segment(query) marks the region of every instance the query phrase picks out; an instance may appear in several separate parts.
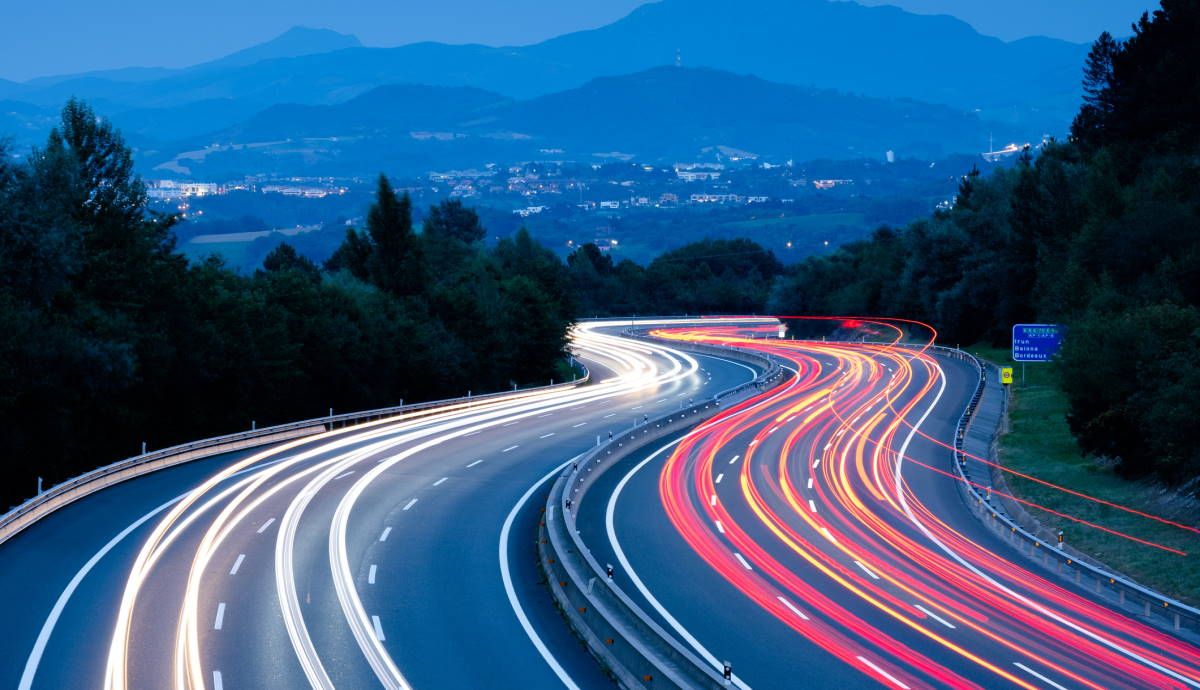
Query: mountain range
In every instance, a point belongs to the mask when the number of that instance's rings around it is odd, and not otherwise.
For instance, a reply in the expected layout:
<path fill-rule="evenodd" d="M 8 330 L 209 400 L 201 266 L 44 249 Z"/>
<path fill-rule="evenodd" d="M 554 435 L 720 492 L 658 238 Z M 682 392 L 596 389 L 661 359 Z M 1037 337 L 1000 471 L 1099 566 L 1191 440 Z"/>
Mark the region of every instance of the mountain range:
<path fill-rule="evenodd" d="M 399 137 L 426 130 L 479 141 L 525 141 L 573 151 L 631 151 L 640 155 L 682 156 L 705 146 L 732 146 L 769 154 L 849 156 L 885 147 L 910 152 L 980 150 L 989 132 L 1013 132 L 1026 138 L 1063 133 L 1080 97 L 1079 76 L 1087 46 L 1042 38 L 1005 42 L 982 35 L 951 17 L 912 15 L 896 8 L 825 0 L 745 0 L 734 5 L 716 0 L 664 0 L 642 6 L 611 25 L 517 48 L 421 43 L 391 48 L 363 47 L 354 37 L 323 30 L 296 28 L 269 42 L 210 62 L 179 70 L 140 68 L 0 83 L 0 126 L 22 146 L 37 140 L 61 103 L 73 96 L 86 99 L 123 129 L 149 162 L 163 160 L 201 144 L 347 135 Z M 449 98 L 444 108 L 423 100 Z M 675 72 L 659 69 L 674 63 L 686 68 Z"/>

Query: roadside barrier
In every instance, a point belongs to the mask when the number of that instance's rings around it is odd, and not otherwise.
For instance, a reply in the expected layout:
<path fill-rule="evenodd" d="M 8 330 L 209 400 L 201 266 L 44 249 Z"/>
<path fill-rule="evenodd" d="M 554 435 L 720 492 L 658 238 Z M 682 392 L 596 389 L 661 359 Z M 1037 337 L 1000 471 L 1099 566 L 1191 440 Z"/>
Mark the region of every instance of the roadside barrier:
<path fill-rule="evenodd" d="M 576 528 L 577 509 L 593 484 L 621 459 L 661 439 L 680 433 L 716 415 L 724 408 L 784 381 L 787 374 L 771 356 L 733 348 L 669 341 L 669 345 L 677 349 L 739 361 L 758 369 L 760 373 L 752 380 L 707 399 L 638 424 L 591 450 L 561 474 L 551 488 L 539 530 L 538 551 L 540 564 L 554 598 L 574 631 L 623 688 L 728 688 L 720 670 L 706 663 L 687 647 L 679 643 L 618 586 L 585 545 Z M 630 332 L 631 337 L 649 339 L 643 335 Z"/>
<path fill-rule="evenodd" d="M 294 422 L 190 442 L 130 457 L 64 481 L 44 491 L 0 516 L 0 545 L 34 523 L 70 503 L 115 484 L 159 470 L 196 460 L 226 453 L 319 434 L 336 429 L 436 408 L 481 404 L 581 385 L 590 381 L 590 372 L 580 365 L 584 375 L 572 381 L 524 389 L 419 403 L 329 416 Z"/>

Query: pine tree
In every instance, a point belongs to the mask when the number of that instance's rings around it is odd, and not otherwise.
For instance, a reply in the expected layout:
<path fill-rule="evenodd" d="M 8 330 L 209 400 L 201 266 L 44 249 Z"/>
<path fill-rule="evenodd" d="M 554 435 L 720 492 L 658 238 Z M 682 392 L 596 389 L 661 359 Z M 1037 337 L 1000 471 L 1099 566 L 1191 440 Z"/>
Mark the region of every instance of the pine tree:
<path fill-rule="evenodd" d="M 376 200 L 368 212 L 367 229 L 374 246 L 369 265 L 370 275 L 373 283 L 385 291 L 400 296 L 411 296 L 420 292 L 424 283 L 421 268 L 420 251 L 412 225 L 411 201 L 407 193 L 398 198 L 385 175 L 380 174 Z"/>

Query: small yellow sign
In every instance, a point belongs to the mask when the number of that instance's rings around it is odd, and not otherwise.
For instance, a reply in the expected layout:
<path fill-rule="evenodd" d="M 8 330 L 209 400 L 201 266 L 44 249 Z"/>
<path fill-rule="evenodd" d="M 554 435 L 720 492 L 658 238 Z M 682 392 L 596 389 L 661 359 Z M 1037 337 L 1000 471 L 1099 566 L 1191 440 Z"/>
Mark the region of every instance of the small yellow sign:
<path fill-rule="evenodd" d="M 1002 367 L 1000 371 L 1001 371 L 1001 383 L 1007 385 L 1013 383 L 1013 367 Z"/>

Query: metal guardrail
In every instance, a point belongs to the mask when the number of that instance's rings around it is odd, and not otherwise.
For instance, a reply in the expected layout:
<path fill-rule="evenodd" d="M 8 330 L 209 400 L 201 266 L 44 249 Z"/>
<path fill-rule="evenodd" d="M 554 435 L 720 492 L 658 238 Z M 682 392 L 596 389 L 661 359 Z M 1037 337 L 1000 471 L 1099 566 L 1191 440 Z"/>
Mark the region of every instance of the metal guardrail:
<path fill-rule="evenodd" d="M 583 371 L 583 375 L 573 381 L 502 392 L 425 402 L 329 416 L 294 422 L 190 442 L 127 458 L 64 481 L 44 491 L 0 516 L 0 545 L 47 515 L 81 498 L 113 485 L 148 473 L 194 460 L 234 451 L 322 433 L 336 429 L 425 410 L 456 406 L 467 406 L 581 385 L 590 381 L 591 373 L 581 364 L 577 364 Z"/>
<path fill-rule="evenodd" d="M 540 565 L 547 578 L 553 596 L 575 632 L 584 640 L 590 651 L 624 688 L 727 688 L 720 672 L 675 639 L 611 580 L 580 538 L 575 523 L 578 507 L 591 486 L 620 459 L 664 437 L 674 435 L 716 415 L 722 409 L 721 402 L 747 396 L 782 381 L 786 374 L 771 357 L 759 353 L 692 343 L 671 343 L 671 347 L 748 363 L 762 370 L 756 378 L 705 400 L 636 425 L 590 451 L 557 479 L 550 492 L 539 532 L 538 548 Z"/>
<path fill-rule="evenodd" d="M 1048 567 L 1053 564 L 1058 575 L 1082 587 L 1087 576 L 1096 595 L 1107 594 L 1116 605 L 1140 610 L 1141 615 L 1155 625 L 1181 632 L 1185 620 L 1193 631 L 1200 631 L 1200 610 L 1135 582 L 1120 574 L 1111 572 L 1101 565 L 1088 561 L 1086 556 L 1059 546 L 1024 528 L 973 481 L 968 478 L 968 461 L 962 446 L 987 387 L 987 366 L 972 354 L 949 348 L 939 348 L 971 363 L 979 373 L 979 380 L 970 402 L 960 418 L 956 430 L 952 462 L 964 501 L 979 519 L 1030 558 Z M 1007 395 L 1002 402 L 1007 407 Z"/>
<path fill-rule="evenodd" d="M 1063 548 L 1019 524 L 1018 519 L 1007 511 L 969 476 L 970 468 L 964 449 L 965 441 L 987 388 L 989 367 L 972 354 L 956 348 L 910 344 L 872 343 L 868 340 L 866 344 L 886 345 L 911 349 L 924 349 L 971 364 L 978 373 L 977 385 L 956 426 L 951 461 L 958 483 L 960 494 L 967 506 L 981 522 L 1029 557 L 1063 578 L 1081 587 L 1085 576 L 1090 580 L 1095 594 L 1107 594 L 1115 604 L 1133 610 L 1140 609 L 1140 614 L 1150 622 L 1163 628 L 1179 632 L 1184 630 L 1184 621 L 1188 621 L 1192 630 L 1200 633 L 1200 610 L 1138 583 L 1097 563 L 1089 561 L 1089 557 L 1068 547 Z M 989 446 L 994 442 L 999 432 L 999 427 L 991 432 Z M 1001 404 L 1007 409 L 1008 398 L 1005 393 Z"/>
<path fill-rule="evenodd" d="M 574 523 L 577 510 L 588 489 L 617 461 L 659 439 L 672 435 L 714 416 L 720 409 L 715 398 L 655 419 L 624 432 L 589 452 L 560 476 L 551 489 L 539 531 L 539 562 L 555 599 L 575 631 L 623 688 L 728 688 L 720 673 L 673 637 L 615 584 L 584 544 Z M 1117 603 L 1128 605 L 1129 594 L 1143 601 L 1147 619 L 1155 612 L 1166 614 L 1153 622 L 1181 630 L 1181 619 L 1200 622 L 1200 611 L 1057 548 L 1017 524 L 978 490 L 966 476 L 963 445 L 987 387 L 986 367 L 971 354 L 955 348 L 888 343 L 893 346 L 928 351 L 972 364 L 980 374 L 975 390 L 957 423 L 951 459 L 964 501 L 982 521 L 1017 544 L 1027 542 L 1031 557 L 1040 551 L 1046 560 L 1057 559 L 1060 573 L 1069 578 L 1063 568 L 1073 568 L 1075 582 L 1080 585 L 1084 571 L 1095 581 L 1096 592 L 1111 591 Z M 766 370 L 753 382 L 722 393 L 718 398 L 725 399 L 782 379 L 783 373 L 774 357 L 763 353 L 689 343 L 671 343 L 674 347 L 744 361 L 753 360 Z M 647 338 L 631 332 L 632 337 Z"/>

